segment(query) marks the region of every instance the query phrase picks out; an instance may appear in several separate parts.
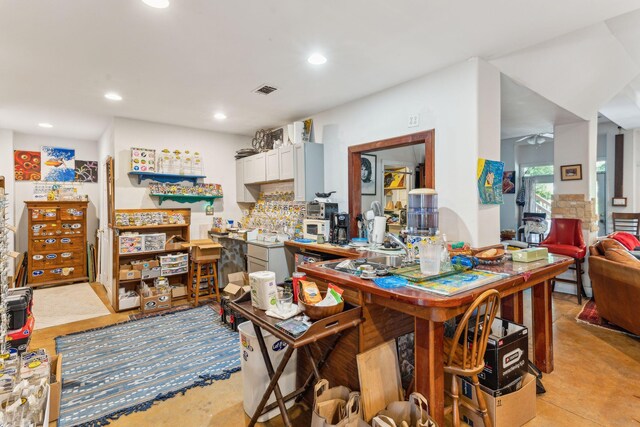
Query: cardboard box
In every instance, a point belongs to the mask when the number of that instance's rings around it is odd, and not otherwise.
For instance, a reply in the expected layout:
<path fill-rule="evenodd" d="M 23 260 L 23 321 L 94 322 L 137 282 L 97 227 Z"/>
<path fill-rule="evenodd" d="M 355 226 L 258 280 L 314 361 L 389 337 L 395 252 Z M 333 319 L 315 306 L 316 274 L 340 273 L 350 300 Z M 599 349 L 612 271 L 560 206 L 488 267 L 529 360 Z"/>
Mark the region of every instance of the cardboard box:
<path fill-rule="evenodd" d="M 209 239 L 202 239 L 198 240 L 193 240 L 188 243 L 183 245 L 183 247 L 190 247 L 192 259 L 196 261 L 211 261 L 219 259 L 221 254 L 222 245 L 216 243 Z"/>
<path fill-rule="evenodd" d="M 172 293 L 167 293 L 161 294 L 157 293 L 156 288 L 150 288 L 151 291 L 149 296 L 140 295 L 140 308 L 144 314 L 151 313 L 168 309 L 172 308 Z"/>
<path fill-rule="evenodd" d="M 481 386 L 481 391 L 485 399 L 489 414 L 495 427 L 508 427 L 521 426 L 536 417 L 536 382 L 534 376 L 528 373 L 523 377 L 522 386 L 519 390 L 510 393 L 495 397 L 490 393 L 486 391 L 486 388 Z M 465 401 L 477 407 L 477 398 L 475 388 L 472 383 L 458 377 L 459 392 L 461 400 Z M 469 426 L 474 427 L 484 426 L 481 416 L 477 413 L 464 405 L 460 405 L 460 411 L 461 417 Z"/>
<path fill-rule="evenodd" d="M 119 309 L 122 310 L 131 309 L 140 307 L 140 297 L 136 292 L 136 296 L 127 296 L 119 295 L 119 302 L 118 300 Z"/>
<path fill-rule="evenodd" d="M 141 272 L 141 278 L 144 279 L 150 279 L 160 277 L 162 274 L 162 269 L 160 266 L 156 266 L 148 269 L 143 269 Z"/>
<path fill-rule="evenodd" d="M 484 357 L 485 365 L 484 369 L 478 376 L 481 384 L 493 390 L 498 390 L 505 387 L 524 375 L 528 370 L 528 331 L 526 327 L 501 318 L 495 318 L 492 327 Z"/>
<path fill-rule="evenodd" d="M 129 269 L 123 269 L 123 267 L 121 267 L 119 273 L 119 280 L 129 280 L 140 279 L 141 277 L 141 271 L 137 270 Z"/>
<path fill-rule="evenodd" d="M 165 250 L 178 250 L 183 249 L 183 245 L 186 241 L 182 236 L 178 235 L 173 235 L 167 239 L 165 246 Z"/>
<path fill-rule="evenodd" d="M 54 421 L 59 418 L 61 394 L 62 372 L 62 353 L 51 357 L 50 393 L 49 402 L 49 422 Z"/>
<path fill-rule="evenodd" d="M 223 295 L 228 297 L 232 300 L 236 299 L 245 293 L 250 291 L 248 273 L 244 272 L 238 272 L 234 273 L 230 273 L 228 276 L 228 281 L 227 285 L 223 289 Z"/>
<path fill-rule="evenodd" d="M 512 258 L 514 262 L 531 262 L 539 260 L 548 258 L 548 249 L 545 247 L 533 247 L 535 248 L 530 248 L 512 252 Z"/>
<path fill-rule="evenodd" d="M 185 285 L 172 285 L 172 298 L 176 298 L 186 296 L 187 292 L 187 286 Z"/>
<path fill-rule="evenodd" d="M 140 270 L 140 271 L 153 268 L 159 266 L 160 264 L 158 260 L 146 260 L 142 261 L 132 261 L 131 265 L 133 270 Z"/>

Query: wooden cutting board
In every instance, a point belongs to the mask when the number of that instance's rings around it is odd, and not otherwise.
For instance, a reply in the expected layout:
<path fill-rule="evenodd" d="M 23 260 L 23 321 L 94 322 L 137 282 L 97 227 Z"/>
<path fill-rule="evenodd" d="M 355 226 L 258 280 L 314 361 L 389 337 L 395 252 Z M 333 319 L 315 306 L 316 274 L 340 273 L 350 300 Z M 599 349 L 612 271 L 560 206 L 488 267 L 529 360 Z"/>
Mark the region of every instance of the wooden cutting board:
<path fill-rule="evenodd" d="M 403 400 L 402 386 L 395 339 L 391 340 L 383 344 L 367 351 L 357 355 L 357 360 L 359 380 L 365 421 L 370 422 L 373 417 L 380 411 L 386 408 L 389 403 L 396 401 Z"/>

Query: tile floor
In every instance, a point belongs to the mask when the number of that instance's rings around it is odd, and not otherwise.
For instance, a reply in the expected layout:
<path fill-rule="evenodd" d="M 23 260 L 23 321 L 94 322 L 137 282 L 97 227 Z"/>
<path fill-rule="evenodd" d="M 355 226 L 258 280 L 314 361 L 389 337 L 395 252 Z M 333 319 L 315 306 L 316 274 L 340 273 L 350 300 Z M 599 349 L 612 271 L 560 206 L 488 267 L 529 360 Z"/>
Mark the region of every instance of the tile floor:
<path fill-rule="evenodd" d="M 554 294 L 554 335 L 555 371 L 542 379 L 548 392 L 537 397 L 537 417 L 526 426 L 640 426 L 640 340 L 621 334 L 576 322 L 575 317 L 580 309 L 574 297 L 562 294 Z M 113 427 L 170 426 L 183 425 L 188 426 L 233 427 L 246 425 L 247 421 L 242 408 L 242 373 L 236 373 L 228 380 L 215 383 L 211 386 L 189 390 L 186 394 L 157 404 L 145 412 L 130 415 L 113 422 Z M 36 331 L 32 339 L 32 347 L 45 347 L 50 351 L 54 351 L 54 337 L 61 335 L 120 322 L 128 319 L 128 313 L 115 313 L 110 315 Z M 309 422 L 308 411 L 296 406 L 291 412 L 294 426 L 307 426 Z M 95 292 L 106 302 L 106 295 L 101 285 L 93 285 Z M 282 426 L 278 418 L 262 426 Z M 528 295 L 525 295 L 525 313 L 528 313 Z M 525 315 L 525 323 L 530 322 Z"/>

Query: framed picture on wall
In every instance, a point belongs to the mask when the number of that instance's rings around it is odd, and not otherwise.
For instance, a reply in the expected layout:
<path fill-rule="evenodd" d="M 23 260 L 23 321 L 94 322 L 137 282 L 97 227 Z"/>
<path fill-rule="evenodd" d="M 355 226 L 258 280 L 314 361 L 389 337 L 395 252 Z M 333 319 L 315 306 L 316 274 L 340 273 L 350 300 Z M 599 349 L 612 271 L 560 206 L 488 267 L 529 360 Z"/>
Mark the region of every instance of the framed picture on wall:
<path fill-rule="evenodd" d="M 565 165 L 561 166 L 561 181 L 578 180 L 582 180 L 582 164 L 576 164 L 574 165 Z"/>
<path fill-rule="evenodd" d="M 376 187 L 377 165 L 377 155 L 363 154 L 361 156 L 361 195 L 376 195 Z"/>

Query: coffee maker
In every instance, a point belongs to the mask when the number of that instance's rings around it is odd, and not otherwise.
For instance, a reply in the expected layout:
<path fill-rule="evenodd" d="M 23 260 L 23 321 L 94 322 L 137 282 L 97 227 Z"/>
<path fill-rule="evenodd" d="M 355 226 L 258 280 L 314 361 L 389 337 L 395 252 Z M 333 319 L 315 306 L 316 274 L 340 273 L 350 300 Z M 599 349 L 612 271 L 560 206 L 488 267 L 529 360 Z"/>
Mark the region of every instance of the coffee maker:
<path fill-rule="evenodd" d="M 344 245 L 348 244 L 350 240 L 349 227 L 350 227 L 349 214 L 345 213 L 332 213 L 330 221 L 330 243 L 340 245 Z"/>

